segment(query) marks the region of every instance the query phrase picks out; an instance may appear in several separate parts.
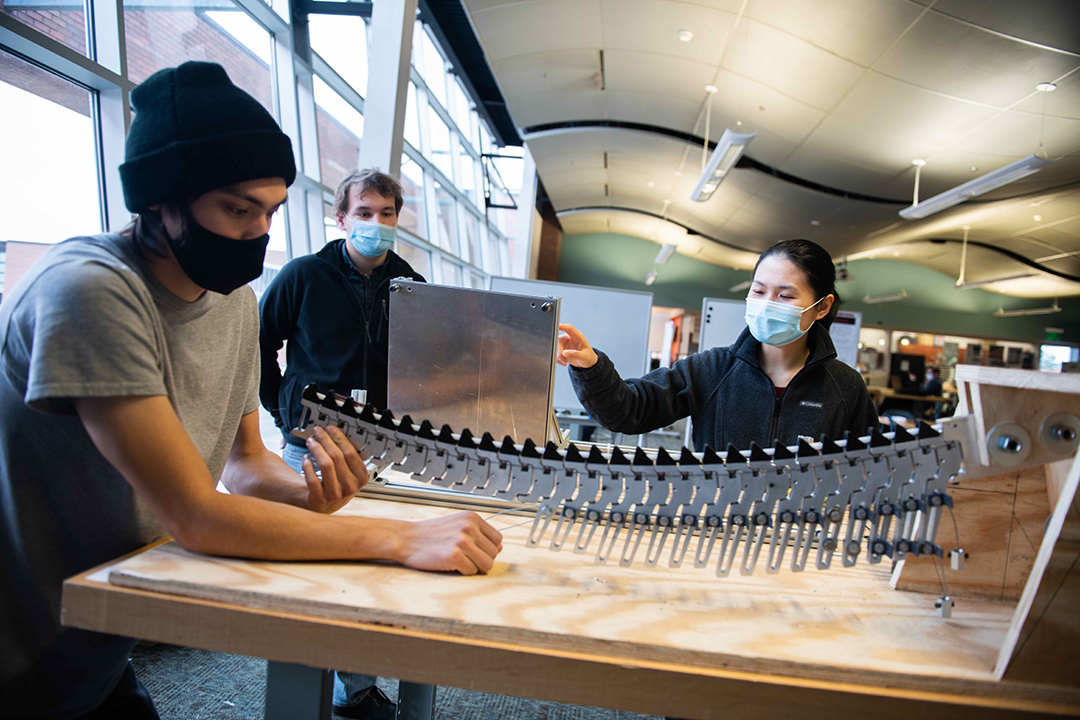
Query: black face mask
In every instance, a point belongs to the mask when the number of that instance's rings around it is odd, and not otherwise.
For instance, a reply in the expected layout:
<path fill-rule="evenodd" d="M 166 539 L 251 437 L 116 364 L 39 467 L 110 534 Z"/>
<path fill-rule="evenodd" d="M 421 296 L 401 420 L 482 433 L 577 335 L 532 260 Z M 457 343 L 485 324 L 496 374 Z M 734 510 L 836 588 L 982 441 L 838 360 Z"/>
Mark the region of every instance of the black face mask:
<path fill-rule="evenodd" d="M 259 277 L 262 273 L 266 249 L 269 239 L 268 234 L 249 240 L 238 240 L 217 234 L 203 227 L 194 220 L 189 213 L 185 213 L 185 227 L 178 238 L 169 238 L 169 245 L 176 260 L 189 279 L 201 288 L 222 294 L 227 294 Z"/>

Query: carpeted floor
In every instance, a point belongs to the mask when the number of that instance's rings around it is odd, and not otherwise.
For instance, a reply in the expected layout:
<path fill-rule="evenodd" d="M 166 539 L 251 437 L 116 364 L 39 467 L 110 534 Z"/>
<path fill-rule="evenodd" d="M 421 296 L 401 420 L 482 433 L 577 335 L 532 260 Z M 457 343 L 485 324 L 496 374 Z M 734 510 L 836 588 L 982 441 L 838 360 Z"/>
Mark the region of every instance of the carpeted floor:
<path fill-rule="evenodd" d="M 264 711 L 266 660 L 218 653 L 162 644 L 150 647 L 137 646 L 131 659 L 137 674 L 153 697 L 162 720 L 261 720 Z M 650 716 L 469 691 L 447 687 L 438 687 L 435 720 L 650 720 Z M 396 699 L 397 684 L 395 680 L 379 679 L 379 686 L 392 698 Z"/>

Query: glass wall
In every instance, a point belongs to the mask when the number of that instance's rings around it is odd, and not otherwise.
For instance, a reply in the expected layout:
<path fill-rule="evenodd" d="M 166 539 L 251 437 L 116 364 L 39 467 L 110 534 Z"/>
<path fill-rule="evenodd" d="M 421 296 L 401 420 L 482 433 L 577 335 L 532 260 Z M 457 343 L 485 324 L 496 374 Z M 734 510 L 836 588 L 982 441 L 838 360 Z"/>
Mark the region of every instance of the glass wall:
<path fill-rule="evenodd" d="M 0 136 L 3 140 L 3 171 L 0 175 L 0 196 L 3 206 L 0 216 L 0 242 L 54 243 L 73 236 L 97 233 L 102 231 L 101 196 L 97 171 L 94 111 L 95 95 L 85 89 L 0 50 Z M 58 193 L 63 195 L 63 203 L 58 203 Z"/>
<path fill-rule="evenodd" d="M 0 12 L 11 17 L 69 48 L 81 55 L 87 56 L 88 36 L 86 21 L 87 12 L 83 1 L 59 1 L 45 2 L 41 0 L 4 0 L 0 5 Z"/>
<path fill-rule="evenodd" d="M 152 3 L 125 3 L 124 12 L 128 77 L 134 83 L 140 83 L 158 70 L 175 66 L 188 60 L 199 60 L 219 63 L 225 68 L 233 82 L 256 98 L 270 112 L 275 113 L 271 72 L 271 35 L 246 13 L 227 0 L 196 4 L 179 0 L 164 0 Z"/>
<path fill-rule="evenodd" d="M 0 12 L 61 44 L 62 51 L 29 54 L 30 61 L 8 53 L 0 40 L 0 130 L 4 139 L 0 242 L 52 243 L 73 235 L 119 229 L 131 219 L 122 206 L 117 167 L 123 156 L 124 99 L 132 87 L 159 70 L 193 59 L 221 63 L 234 83 L 251 94 L 281 122 L 296 149 L 299 173 L 287 204 L 272 224 L 267 266 L 272 269 L 341 235 L 329 209 L 338 182 L 357 166 L 364 133 L 364 100 L 368 91 L 370 39 L 370 21 L 358 15 L 309 15 L 307 29 L 312 55 L 303 59 L 294 54 L 287 3 L 256 0 L 130 0 L 124 3 L 122 22 L 107 23 L 80 0 L 0 0 Z M 399 251 L 430 281 L 484 288 L 490 275 L 508 271 L 512 224 L 503 210 L 488 207 L 490 201 L 502 205 L 514 191 L 505 179 L 490 180 L 486 155 L 498 151 L 466 80 L 458 75 L 429 28 L 418 20 L 414 32 L 400 176 L 405 196 L 399 220 Z M 60 180 L 66 188 L 64 212 L 58 213 L 48 191 Z M 94 77 L 83 86 L 64 79 L 74 65 Z M 126 69 L 118 82 L 119 48 L 124 48 Z"/>

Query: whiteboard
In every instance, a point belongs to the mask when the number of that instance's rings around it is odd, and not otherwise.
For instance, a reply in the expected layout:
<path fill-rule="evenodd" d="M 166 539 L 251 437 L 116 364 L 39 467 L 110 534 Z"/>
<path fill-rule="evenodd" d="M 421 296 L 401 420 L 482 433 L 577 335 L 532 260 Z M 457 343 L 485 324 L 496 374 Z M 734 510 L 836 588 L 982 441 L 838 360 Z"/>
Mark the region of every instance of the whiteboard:
<path fill-rule="evenodd" d="M 734 343 L 746 326 L 745 317 L 745 300 L 730 300 L 710 298 L 703 299 L 702 319 L 698 350 L 703 351 L 716 347 L 725 347 Z"/>
<path fill-rule="evenodd" d="M 716 347 L 725 347 L 734 343 L 746 326 L 745 317 L 745 301 L 705 298 L 703 302 L 702 325 L 699 342 L 699 352 Z M 859 337 L 862 314 L 858 312 L 839 311 L 830 328 L 830 335 L 836 349 L 838 359 L 855 369 L 857 362 Z"/>
<path fill-rule="evenodd" d="M 620 375 L 625 378 L 636 378 L 644 374 L 648 366 L 648 337 L 653 297 L 652 293 L 617 290 L 564 283 L 497 277 L 492 277 L 490 287 L 491 291 L 540 297 L 553 296 L 561 298 L 560 323 L 572 324 L 583 333 L 593 347 L 601 350 L 611 359 Z M 558 368 L 553 398 L 554 408 L 585 411 L 574 392 L 567 369 Z"/>

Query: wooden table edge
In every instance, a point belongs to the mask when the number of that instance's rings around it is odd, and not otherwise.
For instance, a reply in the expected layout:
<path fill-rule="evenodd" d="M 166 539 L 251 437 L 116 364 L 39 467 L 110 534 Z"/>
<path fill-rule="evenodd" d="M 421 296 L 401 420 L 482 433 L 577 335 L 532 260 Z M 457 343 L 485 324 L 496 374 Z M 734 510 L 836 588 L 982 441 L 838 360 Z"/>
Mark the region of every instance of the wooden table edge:
<path fill-rule="evenodd" d="M 378 674 L 419 682 L 638 712 L 707 718 L 721 702 L 726 713 L 736 708 L 749 718 L 766 703 L 765 718 L 784 712 L 799 712 L 802 718 L 828 717 L 842 708 L 863 708 L 881 718 L 894 716 L 881 710 L 883 701 L 896 710 L 895 717 L 955 718 L 963 706 L 983 718 L 1041 715 L 1080 715 L 1080 689 L 1021 683 L 941 679 L 883 673 L 881 684 L 768 673 L 737 667 L 717 668 L 456 636 L 389 625 L 345 621 L 267 610 L 116 586 L 89 578 L 119 559 L 67 579 L 64 584 L 62 620 L 66 626 L 221 652 L 247 655 L 317 667 Z M 947 689 L 947 684 L 968 684 L 967 690 Z M 364 647 L 364 656 L 357 657 L 356 647 Z"/>

